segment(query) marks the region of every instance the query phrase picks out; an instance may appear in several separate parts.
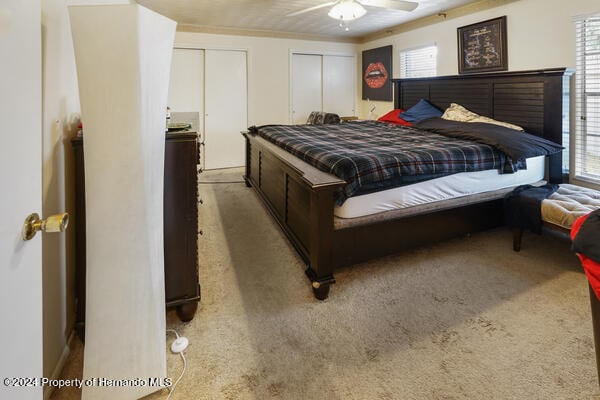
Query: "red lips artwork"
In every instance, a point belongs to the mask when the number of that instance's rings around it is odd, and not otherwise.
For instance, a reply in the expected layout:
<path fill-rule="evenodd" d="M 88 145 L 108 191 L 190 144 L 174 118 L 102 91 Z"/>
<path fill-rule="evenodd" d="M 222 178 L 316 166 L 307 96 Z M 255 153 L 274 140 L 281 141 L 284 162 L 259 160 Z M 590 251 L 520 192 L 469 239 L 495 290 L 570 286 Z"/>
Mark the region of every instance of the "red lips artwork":
<path fill-rule="evenodd" d="M 393 75 L 392 68 L 392 55 L 393 45 L 362 51 L 362 71 L 363 75 L 362 86 L 362 99 L 366 100 L 391 101 L 393 92 L 391 83 Z"/>
<path fill-rule="evenodd" d="M 365 71 L 364 76 L 364 80 L 368 87 L 374 89 L 380 88 L 384 86 L 388 78 L 388 73 L 385 67 L 382 62 L 373 62 L 368 65 Z"/>

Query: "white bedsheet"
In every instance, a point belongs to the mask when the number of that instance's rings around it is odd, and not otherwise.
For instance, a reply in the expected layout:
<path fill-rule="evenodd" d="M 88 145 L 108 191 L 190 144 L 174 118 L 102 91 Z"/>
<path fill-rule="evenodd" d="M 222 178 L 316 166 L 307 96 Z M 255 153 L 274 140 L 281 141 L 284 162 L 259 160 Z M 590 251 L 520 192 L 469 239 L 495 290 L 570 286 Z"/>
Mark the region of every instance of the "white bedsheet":
<path fill-rule="evenodd" d="M 527 159 L 527 169 L 511 174 L 499 174 L 497 170 L 490 170 L 474 172 L 465 172 L 387 190 L 349 198 L 340 206 L 335 206 L 334 215 L 341 218 L 353 218 L 399 209 L 490 191 L 518 185 L 535 183 L 543 179 L 545 170 L 544 156 Z"/>

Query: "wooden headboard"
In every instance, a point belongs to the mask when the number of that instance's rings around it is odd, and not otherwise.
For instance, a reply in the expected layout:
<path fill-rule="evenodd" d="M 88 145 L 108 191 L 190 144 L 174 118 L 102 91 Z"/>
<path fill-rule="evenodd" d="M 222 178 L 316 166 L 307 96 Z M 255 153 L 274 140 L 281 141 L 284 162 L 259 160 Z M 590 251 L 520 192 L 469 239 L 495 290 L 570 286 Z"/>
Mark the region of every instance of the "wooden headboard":
<path fill-rule="evenodd" d="M 408 109 L 422 99 L 426 99 L 444 111 L 452 103 L 457 103 L 476 113 L 522 126 L 527 132 L 563 145 L 563 134 L 569 135 L 569 106 L 570 80 L 573 70 L 565 68 L 511 72 L 477 74 L 405 79 L 394 79 L 394 108 Z M 548 177 L 551 182 L 562 182 L 562 155 L 558 154 L 550 157 Z"/>

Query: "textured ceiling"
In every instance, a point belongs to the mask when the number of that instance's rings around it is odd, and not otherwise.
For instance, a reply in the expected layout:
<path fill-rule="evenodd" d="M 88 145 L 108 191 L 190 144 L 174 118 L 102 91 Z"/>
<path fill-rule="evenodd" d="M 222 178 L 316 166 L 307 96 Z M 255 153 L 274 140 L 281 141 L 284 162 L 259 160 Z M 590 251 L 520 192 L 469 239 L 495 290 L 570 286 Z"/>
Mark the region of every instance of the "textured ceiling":
<path fill-rule="evenodd" d="M 174 20 L 181 25 L 192 25 L 199 29 L 212 30 L 219 29 L 261 31 L 265 33 L 272 33 L 275 37 L 278 33 L 311 35 L 336 39 L 356 39 L 391 28 L 415 19 L 432 15 L 467 4 L 476 2 L 476 0 L 417 0 L 420 5 L 412 12 L 398 11 L 366 6 L 367 14 L 363 17 L 350 23 L 348 32 L 339 27 L 336 21 L 326 15 L 330 7 L 322 8 L 296 16 L 286 16 L 287 14 L 330 1 L 327 0 L 136 0 L 139 4 L 158 12 Z"/>

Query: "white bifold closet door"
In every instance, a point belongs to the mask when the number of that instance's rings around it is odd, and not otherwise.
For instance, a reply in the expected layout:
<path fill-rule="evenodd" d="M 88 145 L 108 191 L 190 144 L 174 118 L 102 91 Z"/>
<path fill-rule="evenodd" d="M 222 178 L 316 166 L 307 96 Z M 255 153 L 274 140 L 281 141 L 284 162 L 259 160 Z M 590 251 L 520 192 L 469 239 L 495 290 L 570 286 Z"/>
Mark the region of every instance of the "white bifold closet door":
<path fill-rule="evenodd" d="M 204 124 L 204 50 L 200 49 L 187 49 L 175 48 L 173 52 L 170 77 L 168 101 L 169 106 L 173 112 L 196 112 L 199 116 L 199 126 L 201 131 Z"/>
<path fill-rule="evenodd" d="M 355 116 L 356 70 L 356 61 L 354 56 L 348 56 L 292 53 L 291 88 L 291 121 L 295 124 L 301 124 L 305 123 L 311 111 L 320 111 L 336 113 L 341 116 Z"/>
<path fill-rule="evenodd" d="M 322 56 L 318 55 L 298 54 L 293 54 L 292 59 L 292 124 L 302 124 L 306 122 L 309 115 L 312 111 L 322 111 Z"/>
<path fill-rule="evenodd" d="M 323 111 L 328 112 L 335 113 L 341 116 L 355 116 L 355 111 L 356 68 L 355 58 L 347 56 L 332 56 L 328 55 L 323 57 Z"/>
<path fill-rule="evenodd" d="M 246 51 L 240 50 L 184 49 L 175 49 L 173 57 L 169 90 L 169 105 L 173 112 L 196 112 L 200 114 L 199 123 L 202 148 L 201 162 L 204 169 L 213 169 L 243 166 L 245 161 L 244 141 L 240 132 L 247 129 L 247 70 Z"/>
<path fill-rule="evenodd" d="M 204 117 L 205 129 L 205 169 L 213 169 L 243 166 L 245 162 L 245 143 L 240 131 L 247 129 L 247 82 L 246 51 L 214 50 L 205 50 L 205 113 Z"/>

